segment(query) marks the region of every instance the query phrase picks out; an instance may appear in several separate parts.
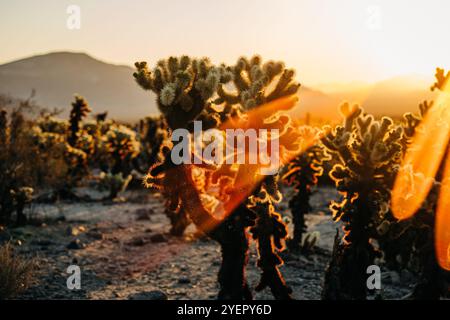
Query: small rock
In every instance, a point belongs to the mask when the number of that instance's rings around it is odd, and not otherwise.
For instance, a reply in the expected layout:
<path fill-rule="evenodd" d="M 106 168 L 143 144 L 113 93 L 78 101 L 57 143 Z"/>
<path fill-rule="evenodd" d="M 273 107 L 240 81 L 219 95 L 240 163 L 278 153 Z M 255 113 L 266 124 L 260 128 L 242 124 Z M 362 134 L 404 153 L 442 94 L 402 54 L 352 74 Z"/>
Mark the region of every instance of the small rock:
<path fill-rule="evenodd" d="M 212 266 L 220 266 L 221 265 L 220 261 L 215 260 L 212 262 Z"/>
<path fill-rule="evenodd" d="M 157 234 L 155 234 L 150 237 L 150 241 L 154 243 L 158 243 L 167 242 L 167 239 L 163 234 L 159 233 Z"/>
<path fill-rule="evenodd" d="M 133 239 L 127 244 L 134 246 L 142 246 L 146 243 L 143 238 L 139 237 L 137 237 Z"/>
<path fill-rule="evenodd" d="M 159 290 L 152 290 L 154 291 L 143 292 L 137 293 L 129 296 L 128 298 L 131 300 L 166 300 L 168 299 L 167 295 L 163 292 Z"/>
<path fill-rule="evenodd" d="M 87 246 L 85 244 L 80 241 L 80 239 L 76 239 L 72 241 L 67 245 L 67 249 L 72 250 L 76 250 L 83 249 Z"/>
<path fill-rule="evenodd" d="M 92 231 L 88 233 L 88 235 L 97 240 L 103 240 L 105 239 L 105 235 L 101 232 L 97 231 Z"/>
<path fill-rule="evenodd" d="M 67 227 L 66 231 L 67 235 L 72 236 L 76 236 L 80 233 L 79 232 L 78 228 L 69 226 L 70 227 Z"/>
<path fill-rule="evenodd" d="M 140 221 L 145 220 L 150 220 L 150 217 L 149 210 L 145 208 L 140 208 L 135 211 L 136 219 L 136 220 Z"/>
<path fill-rule="evenodd" d="M 397 284 L 400 283 L 400 277 L 399 273 L 395 272 L 396 271 L 391 271 L 390 274 L 391 280 L 393 284 Z"/>
<path fill-rule="evenodd" d="M 178 279 L 178 283 L 181 284 L 188 284 L 192 281 L 187 277 L 182 277 Z"/>
<path fill-rule="evenodd" d="M 50 240 L 46 239 L 36 239 L 31 241 L 31 244 L 36 245 L 43 247 L 47 247 L 51 245 L 54 245 L 54 242 Z"/>

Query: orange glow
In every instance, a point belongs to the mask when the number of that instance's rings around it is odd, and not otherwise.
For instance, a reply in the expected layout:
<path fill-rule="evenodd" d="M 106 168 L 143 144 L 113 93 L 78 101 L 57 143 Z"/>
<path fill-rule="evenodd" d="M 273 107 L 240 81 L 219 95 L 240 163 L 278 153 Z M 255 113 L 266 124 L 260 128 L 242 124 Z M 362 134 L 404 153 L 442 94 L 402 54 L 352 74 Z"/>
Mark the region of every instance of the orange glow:
<path fill-rule="evenodd" d="M 396 218 L 403 219 L 411 217 L 420 207 L 426 198 L 434 182 L 434 178 L 446 153 L 450 136 L 450 84 L 446 83 L 435 104 L 427 113 L 422 122 L 417 129 L 411 145 L 406 154 L 404 161 L 396 179 L 392 193 L 392 210 Z M 450 215 L 448 211 L 450 207 L 450 157 L 447 157 L 444 174 L 440 190 L 436 215 L 435 246 L 439 265 L 446 270 L 450 270 Z"/>
<path fill-rule="evenodd" d="M 436 239 L 435 243 L 436 253 L 439 265 L 446 270 L 450 270 L 450 212 L 448 212 L 450 205 L 450 157 L 447 157 L 444 174 L 440 190 L 440 196 L 438 201 L 438 205 L 436 215 Z"/>
<path fill-rule="evenodd" d="M 243 120 L 234 118 L 224 123 L 221 129 L 243 129 L 252 128 L 256 130 L 270 127 L 271 124 L 265 122 L 279 111 L 280 112 L 287 111 L 294 107 L 298 99 L 295 95 L 281 98 L 253 109 L 246 113 L 247 119 Z M 238 175 L 232 188 L 229 192 L 230 196 L 229 200 L 225 205 L 225 216 L 228 215 L 248 197 L 266 176 L 255 174 L 263 166 L 259 164 L 241 164 L 239 170 Z M 287 163 L 300 152 L 300 138 L 299 134 L 294 134 L 290 132 L 286 132 L 280 139 L 280 155 L 279 168 Z M 298 152 L 293 152 L 289 150 L 295 150 Z M 303 147 L 307 144 L 304 142 Z"/>
<path fill-rule="evenodd" d="M 403 162 L 396 179 L 392 193 L 392 209 L 395 217 L 399 219 L 405 219 L 410 217 L 418 210 L 430 191 L 440 164 L 445 154 L 450 135 L 449 125 L 450 123 L 450 87 L 447 82 L 444 89 L 440 94 L 435 104 L 427 113 L 422 122 L 417 129 L 411 145 L 406 154 Z"/>
<path fill-rule="evenodd" d="M 219 207 L 224 210 L 220 213 L 221 219 L 209 219 L 209 224 L 205 222 L 202 226 L 204 231 L 214 229 L 216 223 L 219 223 L 230 214 L 256 189 L 263 179 L 268 176 L 257 174 L 264 165 L 258 164 L 240 164 L 234 182 L 227 191 L 228 195 L 228 199 L 215 208 Z M 295 95 L 281 98 L 253 109 L 245 113 L 245 119 L 237 117 L 232 118 L 219 127 L 221 130 L 230 129 L 246 129 L 251 128 L 256 130 L 277 127 L 269 119 L 273 118 L 276 122 L 279 120 L 278 126 L 284 127 L 287 121 L 286 117 L 282 115 L 277 120 L 276 115 L 280 112 L 284 112 L 289 110 L 294 107 L 298 99 Z M 280 147 L 280 155 L 279 168 L 286 164 L 301 152 L 305 150 L 315 142 L 315 138 L 311 135 L 303 136 L 298 132 L 296 126 L 289 126 L 279 141 Z"/>

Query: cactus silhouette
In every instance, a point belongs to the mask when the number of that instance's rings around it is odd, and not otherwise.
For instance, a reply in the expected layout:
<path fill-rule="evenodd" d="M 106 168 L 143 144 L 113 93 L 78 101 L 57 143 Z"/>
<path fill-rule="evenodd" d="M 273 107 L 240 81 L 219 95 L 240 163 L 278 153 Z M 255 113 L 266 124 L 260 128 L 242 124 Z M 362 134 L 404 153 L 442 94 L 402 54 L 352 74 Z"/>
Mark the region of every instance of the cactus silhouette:
<path fill-rule="evenodd" d="M 311 211 L 310 198 L 312 194 L 312 188 L 318 184 L 318 177 L 322 175 L 323 171 L 322 164 L 326 157 L 323 148 L 318 137 L 320 131 L 315 128 L 307 126 L 303 126 L 298 129 L 302 137 L 310 146 L 290 162 L 287 169 L 287 173 L 283 176 L 283 180 L 294 187 L 295 195 L 289 200 L 289 205 L 293 219 L 294 227 L 293 237 L 287 244 L 293 249 L 300 249 L 302 242 L 302 236 L 307 230 L 305 219 L 305 215 Z"/>
<path fill-rule="evenodd" d="M 380 254 L 371 243 L 371 239 L 378 239 L 380 231 L 379 227 L 384 220 L 390 205 L 390 193 L 398 166 L 396 166 L 402 155 L 402 128 L 394 124 L 390 118 L 384 117 L 379 121 L 374 120 L 373 116 L 365 114 L 362 108 L 356 105 L 352 106 L 346 103 L 341 106 L 341 112 L 344 117 L 344 124 L 333 129 L 325 127 L 322 141 L 327 152 L 340 158 L 341 164 L 336 164 L 330 173 L 330 177 L 335 181 L 337 189 L 343 196 L 342 202 L 333 202 L 330 206 L 335 221 L 341 221 L 344 226 L 343 244 L 336 240 L 333 255 L 333 259 L 327 272 L 323 295 L 324 299 L 365 299 L 367 293 L 366 280 L 367 276 L 366 271 L 368 266 L 373 264 L 375 258 Z"/>

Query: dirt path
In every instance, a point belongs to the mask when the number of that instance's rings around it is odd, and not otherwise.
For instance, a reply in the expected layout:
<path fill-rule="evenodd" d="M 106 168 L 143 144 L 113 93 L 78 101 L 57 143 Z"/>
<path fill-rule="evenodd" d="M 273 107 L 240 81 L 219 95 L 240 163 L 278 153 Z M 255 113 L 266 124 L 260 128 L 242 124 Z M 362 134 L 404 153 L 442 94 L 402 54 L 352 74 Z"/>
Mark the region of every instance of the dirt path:
<path fill-rule="evenodd" d="M 83 204 L 45 205 L 34 207 L 33 211 L 36 216 L 51 218 L 52 223 L 7 230 L 0 234 L 0 240 L 8 239 L 17 244 L 21 253 L 36 257 L 39 264 L 36 282 L 19 298 L 26 299 L 156 299 L 160 298 L 179 299 L 215 299 L 218 291 L 217 275 L 220 264 L 220 248 L 214 241 L 194 238 L 195 227 L 190 227 L 184 238 L 168 236 L 169 222 L 163 213 L 162 201 L 155 195 L 132 194 L 130 198 L 140 200 L 119 204 L 106 205 L 99 203 Z M 324 271 L 328 263 L 337 226 L 326 212 L 328 201 L 336 196 L 331 189 L 321 189 L 312 199 L 313 211 L 307 218 L 309 230 L 320 232 L 320 238 L 314 252 L 306 256 L 292 253 L 282 253 L 285 263 L 280 269 L 291 288 L 295 299 L 320 299 Z M 409 274 L 396 275 L 385 271 L 383 275 L 385 286 L 384 294 L 385 298 L 399 298 L 408 292 L 411 282 Z M 81 267 L 81 290 L 68 290 L 66 284 L 68 266 L 74 264 Z M 260 273 L 256 265 L 256 250 L 252 244 L 247 272 L 250 285 L 254 288 L 258 282 Z M 254 294 L 256 299 L 273 299 L 268 289 Z M 282 202 L 281 211 L 287 207 Z"/>

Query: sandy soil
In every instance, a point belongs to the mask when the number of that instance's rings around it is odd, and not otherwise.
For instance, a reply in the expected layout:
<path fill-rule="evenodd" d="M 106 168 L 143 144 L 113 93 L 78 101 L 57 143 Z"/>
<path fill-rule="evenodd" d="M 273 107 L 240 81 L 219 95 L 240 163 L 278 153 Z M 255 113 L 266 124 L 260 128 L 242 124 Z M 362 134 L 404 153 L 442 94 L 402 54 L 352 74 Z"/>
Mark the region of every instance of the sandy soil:
<path fill-rule="evenodd" d="M 215 299 L 218 291 L 217 274 L 220 264 L 220 248 L 213 240 L 194 238 L 195 229 L 192 225 L 182 239 L 168 235 L 169 222 L 163 213 L 163 205 L 159 195 L 146 192 L 133 192 L 126 194 L 128 203 L 106 204 L 100 202 L 50 205 L 34 205 L 28 212 L 35 220 L 47 222 L 19 228 L 7 229 L 0 234 L 0 241 L 10 240 L 15 243 L 20 253 L 34 257 L 38 263 L 35 280 L 32 286 L 18 298 L 23 299 Z M 281 253 L 286 263 L 280 269 L 297 299 L 320 299 L 324 272 L 331 254 L 333 239 L 338 225 L 332 221 L 327 208 L 329 201 L 337 197 L 333 189 L 321 188 L 312 198 L 313 212 L 307 216 L 309 231 L 319 231 L 320 238 L 312 253 L 305 255 L 288 252 Z M 400 274 L 383 269 L 381 295 L 385 298 L 400 298 L 409 292 L 413 284 L 413 276 L 406 271 Z M 81 267 L 81 290 L 67 290 L 66 281 L 68 276 L 67 267 L 73 263 Z M 247 271 L 249 282 L 254 287 L 258 282 L 260 273 L 256 265 L 256 251 L 253 243 L 251 247 L 250 259 Z M 273 299 L 269 290 L 255 293 L 255 299 Z M 289 216 L 286 203 L 281 203 L 279 210 Z M 288 198 L 291 191 L 287 189 L 283 191 Z"/>

